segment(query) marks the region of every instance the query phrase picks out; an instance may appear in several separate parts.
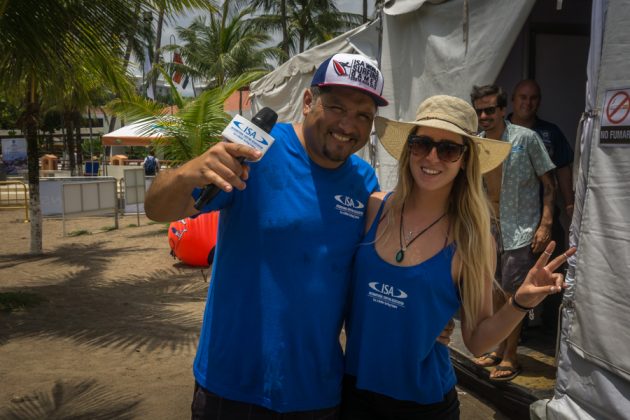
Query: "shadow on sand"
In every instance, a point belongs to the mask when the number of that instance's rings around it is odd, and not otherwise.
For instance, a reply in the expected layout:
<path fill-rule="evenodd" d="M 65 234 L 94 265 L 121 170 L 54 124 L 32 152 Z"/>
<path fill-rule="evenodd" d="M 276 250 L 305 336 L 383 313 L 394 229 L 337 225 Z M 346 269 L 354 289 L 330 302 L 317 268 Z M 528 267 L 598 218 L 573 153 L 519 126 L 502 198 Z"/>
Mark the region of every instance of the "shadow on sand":
<path fill-rule="evenodd" d="M 10 406 L 0 410 L 0 418 L 8 420 L 55 419 L 83 419 L 87 420 L 108 419 L 114 419 L 123 420 L 137 418 L 138 414 L 138 406 L 141 400 L 115 394 L 103 385 L 99 385 L 96 380 L 86 380 L 79 382 L 68 382 L 56 381 L 50 391 L 45 392 L 41 391 L 17 398 Z"/>
<path fill-rule="evenodd" d="M 98 244 L 87 246 L 79 245 L 63 246 L 44 256 L 36 258 L 47 265 L 61 264 L 71 268 L 69 273 L 52 278 L 44 271 L 37 280 L 42 286 L 14 288 L 19 291 L 34 293 L 45 297 L 47 302 L 27 310 L 6 314 L 0 314 L 0 346 L 15 338 L 35 337 L 42 338 L 70 338 L 78 343 L 130 351 L 143 347 L 148 351 L 167 349 L 173 351 L 188 350 L 196 345 L 201 323 L 199 308 L 205 300 L 208 285 L 198 269 L 184 267 L 162 270 L 152 270 L 148 266 L 144 275 L 128 275 L 103 282 L 104 271 L 108 270 L 111 279 L 112 259 L 123 253 L 151 252 L 137 247 L 108 249 Z M 16 255 L 0 257 L 0 267 L 16 263 Z"/>

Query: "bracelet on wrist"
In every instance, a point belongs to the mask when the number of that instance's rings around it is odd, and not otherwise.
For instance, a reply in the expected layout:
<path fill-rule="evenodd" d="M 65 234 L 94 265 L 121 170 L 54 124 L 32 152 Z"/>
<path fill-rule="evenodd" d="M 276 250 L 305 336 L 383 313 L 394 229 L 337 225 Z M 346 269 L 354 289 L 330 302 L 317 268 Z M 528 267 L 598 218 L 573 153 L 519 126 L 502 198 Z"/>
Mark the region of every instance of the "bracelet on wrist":
<path fill-rule="evenodd" d="M 517 302 L 515 296 L 512 296 L 511 299 L 511 304 L 517 309 L 518 309 L 523 312 L 527 312 L 534 309 L 534 307 L 527 307 L 522 305 Z"/>
<path fill-rule="evenodd" d="M 520 312 L 524 313 L 528 313 L 529 319 L 532 320 L 534 319 L 534 307 L 526 307 L 520 304 L 516 301 L 515 296 L 510 297 L 510 302 L 511 306 Z"/>

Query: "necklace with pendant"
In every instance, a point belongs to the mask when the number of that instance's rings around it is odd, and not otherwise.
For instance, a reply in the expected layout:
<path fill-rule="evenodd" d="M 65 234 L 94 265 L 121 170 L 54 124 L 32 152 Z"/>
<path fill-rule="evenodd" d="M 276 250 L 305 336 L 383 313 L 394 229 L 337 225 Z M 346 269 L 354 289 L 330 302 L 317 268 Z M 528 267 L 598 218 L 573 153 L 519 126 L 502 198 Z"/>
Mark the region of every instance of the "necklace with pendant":
<path fill-rule="evenodd" d="M 401 211 L 400 224 L 400 233 L 399 240 L 400 248 L 395 257 L 396 262 L 400 263 L 404 260 L 405 252 L 410 245 L 419 237 L 440 221 L 446 214 L 446 212 L 417 234 L 410 240 L 407 240 L 405 245 L 403 245 L 404 230 L 403 217 L 404 211 L 404 207 L 405 203 L 403 202 Z M 408 237 L 411 237 L 412 232 L 410 231 Z"/>

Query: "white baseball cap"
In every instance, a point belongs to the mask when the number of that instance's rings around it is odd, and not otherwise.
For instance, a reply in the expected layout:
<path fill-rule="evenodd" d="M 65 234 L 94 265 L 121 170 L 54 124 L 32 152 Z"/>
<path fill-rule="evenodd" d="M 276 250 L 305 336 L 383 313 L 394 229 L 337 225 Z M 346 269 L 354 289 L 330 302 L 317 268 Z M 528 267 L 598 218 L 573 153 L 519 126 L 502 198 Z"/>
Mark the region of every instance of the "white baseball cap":
<path fill-rule="evenodd" d="M 355 88 L 371 96 L 378 106 L 383 106 L 388 105 L 388 101 L 382 97 L 382 93 L 384 81 L 383 77 L 380 71 L 373 61 L 363 55 L 355 54 L 340 53 L 334 55 L 326 60 L 319 66 L 312 79 L 311 86 L 317 86 L 321 87 L 330 86 L 337 86 Z"/>

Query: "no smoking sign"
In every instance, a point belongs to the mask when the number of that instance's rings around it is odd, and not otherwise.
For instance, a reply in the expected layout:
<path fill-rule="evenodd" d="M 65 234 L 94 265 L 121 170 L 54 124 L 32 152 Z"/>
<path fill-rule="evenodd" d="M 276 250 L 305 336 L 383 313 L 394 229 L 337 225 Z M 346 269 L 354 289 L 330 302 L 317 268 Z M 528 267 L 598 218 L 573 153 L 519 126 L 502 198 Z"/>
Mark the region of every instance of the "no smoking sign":
<path fill-rule="evenodd" d="M 619 89 L 606 92 L 604 100 L 600 133 L 600 144 L 630 144 L 630 89 Z"/>

